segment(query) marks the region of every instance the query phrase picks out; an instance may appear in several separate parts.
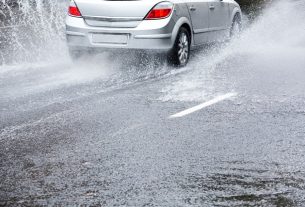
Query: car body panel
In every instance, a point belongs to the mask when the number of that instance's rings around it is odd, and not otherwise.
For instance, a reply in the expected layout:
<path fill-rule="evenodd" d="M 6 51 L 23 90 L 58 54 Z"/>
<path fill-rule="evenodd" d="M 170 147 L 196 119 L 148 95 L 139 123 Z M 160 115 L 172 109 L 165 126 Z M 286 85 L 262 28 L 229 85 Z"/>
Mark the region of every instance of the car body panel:
<path fill-rule="evenodd" d="M 143 19 L 147 14 L 157 3 L 161 2 L 161 0 L 139 1 L 117 1 L 95 0 L 74 0 L 87 24 L 91 26 L 106 27 L 112 27 L 117 28 L 121 27 L 126 28 L 133 28 L 137 26 Z"/>
<path fill-rule="evenodd" d="M 229 12 L 229 6 L 227 2 L 223 0 L 224 1 L 217 0 L 213 0 L 209 2 L 209 9 L 210 11 L 209 16 L 210 20 L 209 29 L 210 33 L 209 37 L 210 37 L 209 41 L 211 42 L 223 39 L 226 37 L 227 30 L 230 28 L 229 21 L 230 17 Z"/>
<path fill-rule="evenodd" d="M 209 3 L 208 1 L 196 0 L 191 0 L 189 1 L 188 1 L 187 5 L 189 9 L 190 17 L 192 24 L 193 31 L 194 35 L 194 44 L 197 45 L 203 44 L 209 40 L 208 32 L 209 28 Z"/>
<path fill-rule="evenodd" d="M 179 30 L 181 26 L 187 27 L 191 34 L 191 47 L 193 48 L 203 44 L 226 39 L 229 37 L 231 25 L 235 14 L 238 13 L 241 15 L 240 6 L 233 0 L 172 0 L 173 6 L 173 11 L 170 16 L 164 19 L 152 20 L 145 20 L 144 18 L 154 6 L 164 0 L 141 0 L 133 1 L 127 0 L 123 1 L 91 0 L 74 0 L 80 11 L 83 17 L 77 17 L 67 16 L 66 23 L 66 30 L 68 46 L 71 47 L 87 49 L 93 48 L 98 49 L 116 48 L 117 49 L 140 49 L 169 51 L 173 46 Z M 211 10 L 211 6 L 216 7 Z"/>

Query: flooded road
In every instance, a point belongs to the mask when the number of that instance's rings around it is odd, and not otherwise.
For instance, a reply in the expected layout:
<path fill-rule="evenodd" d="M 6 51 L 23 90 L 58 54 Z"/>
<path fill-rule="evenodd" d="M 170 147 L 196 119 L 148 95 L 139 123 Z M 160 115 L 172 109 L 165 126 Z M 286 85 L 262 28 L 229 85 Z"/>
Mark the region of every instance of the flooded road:
<path fill-rule="evenodd" d="M 254 22 L 246 26 L 241 36 L 231 42 L 202 49 L 193 54 L 188 67 L 175 69 L 157 61 L 141 60 L 127 54 L 98 54 L 73 64 L 67 54 L 61 20 L 65 12 L 65 3 L 55 2 L 48 7 L 49 11 L 45 16 L 45 7 L 35 5 L 42 15 L 30 16 L 31 7 L 24 6 L 24 19 L 11 19 L 21 27 L 1 29 L 0 104 L 0 206 L 176 206 L 302 206 L 305 201 L 305 48 L 305 2 L 301 0 L 283 0 L 270 5 Z M 33 18 L 41 19 L 37 25 L 27 24 Z M 180 117 L 171 116 L 189 109 Z M 201 105 L 198 110 L 188 110 Z M 229 94 L 234 94 L 224 99 Z"/>

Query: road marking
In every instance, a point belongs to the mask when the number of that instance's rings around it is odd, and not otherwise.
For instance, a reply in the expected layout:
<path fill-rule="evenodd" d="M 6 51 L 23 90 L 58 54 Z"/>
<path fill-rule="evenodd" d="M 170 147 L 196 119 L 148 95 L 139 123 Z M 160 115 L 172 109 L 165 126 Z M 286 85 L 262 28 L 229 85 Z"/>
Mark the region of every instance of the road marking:
<path fill-rule="evenodd" d="M 217 103 L 225 100 L 236 96 L 238 94 L 236 93 L 227 93 L 227 94 L 219 96 L 209 101 L 198 105 L 193 107 L 180 112 L 170 116 L 169 118 L 180 118 L 184 116 L 188 115 L 195 112 L 207 107 L 213 105 Z"/>

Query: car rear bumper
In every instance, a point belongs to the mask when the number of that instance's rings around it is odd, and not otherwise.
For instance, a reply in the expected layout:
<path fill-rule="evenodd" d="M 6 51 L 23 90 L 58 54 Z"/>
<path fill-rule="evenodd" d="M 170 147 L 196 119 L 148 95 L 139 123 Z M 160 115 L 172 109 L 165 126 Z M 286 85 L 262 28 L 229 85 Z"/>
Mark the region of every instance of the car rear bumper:
<path fill-rule="evenodd" d="M 79 48 L 96 49 L 124 49 L 157 50 L 166 51 L 170 50 L 173 46 L 175 39 L 173 35 L 173 30 L 175 25 L 175 21 L 171 18 L 164 19 L 160 20 L 145 20 L 140 22 L 136 27 L 132 28 L 123 28 L 103 27 L 89 26 L 83 18 L 72 17 L 68 16 L 66 20 L 66 31 L 67 43 L 70 48 L 75 47 Z"/>

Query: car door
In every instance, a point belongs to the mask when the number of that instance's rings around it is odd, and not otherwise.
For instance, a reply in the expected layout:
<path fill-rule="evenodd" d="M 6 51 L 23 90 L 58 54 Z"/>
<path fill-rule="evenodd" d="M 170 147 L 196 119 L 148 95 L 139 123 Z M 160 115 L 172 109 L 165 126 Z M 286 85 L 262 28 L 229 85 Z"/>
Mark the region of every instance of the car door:
<path fill-rule="evenodd" d="M 230 24 L 229 5 L 226 0 L 210 0 L 209 5 L 209 18 L 210 22 L 209 29 L 210 30 L 209 37 L 209 41 L 213 42 L 215 41 L 219 41 L 223 40 L 227 38 L 229 26 Z"/>
<path fill-rule="evenodd" d="M 200 45 L 206 43 L 208 40 L 209 20 L 209 0 L 189 0 L 187 4 L 191 19 L 194 35 L 194 41 L 195 45 Z"/>

